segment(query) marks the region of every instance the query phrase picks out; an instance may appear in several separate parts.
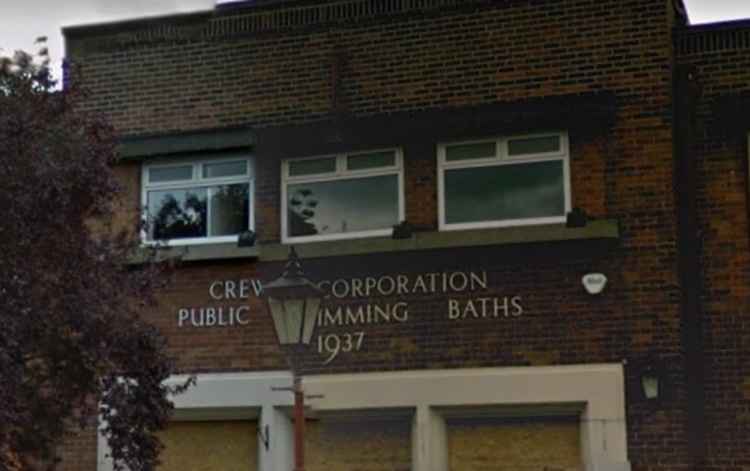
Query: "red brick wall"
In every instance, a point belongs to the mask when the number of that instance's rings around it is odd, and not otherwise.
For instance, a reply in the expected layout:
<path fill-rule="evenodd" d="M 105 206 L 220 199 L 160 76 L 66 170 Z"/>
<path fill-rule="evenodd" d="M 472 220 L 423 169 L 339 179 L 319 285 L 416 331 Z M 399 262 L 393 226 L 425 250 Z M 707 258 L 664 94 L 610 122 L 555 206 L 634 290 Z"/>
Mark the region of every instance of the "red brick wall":
<path fill-rule="evenodd" d="M 662 1 L 569 0 L 532 2 L 508 1 L 450 10 L 437 14 L 399 16 L 310 29 L 296 29 L 254 36 L 207 40 L 186 38 L 121 46 L 101 46 L 116 37 L 126 42 L 129 38 L 124 26 L 117 36 L 94 32 L 81 37 L 69 32 L 67 41 L 72 61 L 77 65 L 91 93 L 91 107 L 108 115 L 122 134 L 156 133 L 242 124 L 263 125 L 314 120 L 331 111 L 331 65 L 342 52 L 347 59 L 342 69 L 342 100 L 356 116 L 391 112 L 494 102 L 606 89 L 620 94 L 624 116 L 642 118 L 641 126 L 659 126 L 669 95 L 668 5 Z"/>
<path fill-rule="evenodd" d="M 118 34 L 94 30 L 68 33 L 69 52 L 91 94 L 86 107 L 106 114 L 123 135 L 136 135 L 246 125 L 258 128 L 320 120 L 332 112 L 332 64 L 341 57 L 339 104 L 357 119 L 397 112 L 432 110 L 597 92 L 613 93 L 618 106 L 612 130 L 595 137 L 570 134 L 573 203 L 595 217 L 620 219 L 622 235 L 618 248 L 593 252 L 586 241 L 556 245 L 532 245 L 309 260 L 309 271 L 325 278 L 452 270 L 485 269 L 492 281 L 490 295 L 521 294 L 528 313 L 510 322 L 482 319 L 458 324 L 445 318 L 445 297 L 411 296 L 409 324 L 369 326 L 363 350 L 324 366 L 317 355 L 306 360 L 311 373 L 397 369 L 617 362 L 655 352 L 669 362 L 675 394 L 656 414 L 631 397 L 628 408 L 630 458 L 635 471 L 688 469 L 684 422 L 676 250 L 676 229 L 673 183 L 671 93 L 671 8 L 667 1 L 640 0 L 492 1 L 435 12 L 385 16 L 351 23 L 211 39 L 189 38 L 132 42 L 134 35 L 123 25 Z M 196 263 L 180 269 L 151 318 L 166 332 L 181 369 L 189 371 L 283 368 L 270 325 L 260 313 L 244 329 L 179 329 L 174 320 L 178 307 L 206 305 L 208 284 L 213 280 L 252 277 L 268 279 L 278 272 L 277 264 Z M 435 143 L 442 141 L 438 134 L 431 145 L 405 147 L 407 219 L 416 225 L 435 229 L 437 220 Z M 258 227 L 262 241 L 279 240 L 279 162 L 272 156 L 263 156 L 257 164 Z M 611 282 L 600 298 L 584 294 L 579 277 L 590 271 L 605 271 Z M 126 42 L 110 49 L 98 45 L 121 40 Z M 190 28 L 199 29 L 205 18 L 195 18 Z M 264 308 L 252 299 L 254 313 Z"/>
<path fill-rule="evenodd" d="M 57 457 L 60 461 L 58 471 L 74 471 L 85 470 L 95 471 L 97 464 L 97 442 L 96 425 L 93 424 L 82 430 L 76 427 L 70 431 L 59 448 Z"/>

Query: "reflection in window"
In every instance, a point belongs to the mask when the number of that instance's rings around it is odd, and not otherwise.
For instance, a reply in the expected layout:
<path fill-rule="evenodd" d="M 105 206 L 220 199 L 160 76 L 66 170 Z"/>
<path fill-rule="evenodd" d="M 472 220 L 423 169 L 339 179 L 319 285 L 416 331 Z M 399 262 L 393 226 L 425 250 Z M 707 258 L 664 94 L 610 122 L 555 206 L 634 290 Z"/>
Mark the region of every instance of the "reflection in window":
<path fill-rule="evenodd" d="M 288 172 L 289 176 L 298 176 L 311 175 L 335 172 L 336 168 L 336 157 L 330 157 L 332 158 L 307 159 L 296 161 L 290 161 L 288 164 Z"/>
<path fill-rule="evenodd" d="M 493 142 L 456 145 L 447 146 L 445 152 L 447 161 L 466 160 L 486 158 L 492 158 L 496 156 L 496 144 L 493 140 Z"/>
<path fill-rule="evenodd" d="M 174 189 L 176 190 L 155 191 L 149 192 L 148 197 L 149 213 L 152 217 L 152 239 L 173 239 L 199 237 L 206 237 L 206 191 L 202 189 L 192 189 L 184 190 Z"/>
<path fill-rule="evenodd" d="M 284 187 L 286 206 L 283 215 L 286 227 L 284 238 L 312 238 L 319 239 L 352 237 L 387 234 L 399 223 L 403 208 L 401 189 L 401 156 L 394 150 L 367 153 L 347 154 L 332 157 L 286 161 L 284 167 Z"/>
<path fill-rule="evenodd" d="M 235 184 L 219 186 L 211 189 L 211 205 L 209 235 L 213 236 L 217 236 L 237 234 L 247 229 L 249 206 L 249 189 L 247 184 Z"/>
<path fill-rule="evenodd" d="M 560 150 L 560 136 L 548 136 L 528 138 L 518 139 L 512 139 L 508 141 L 508 151 L 509 155 L 514 156 L 532 154 L 538 154 L 556 152 Z"/>
<path fill-rule="evenodd" d="M 463 229 L 563 222 L 570 205 L 567 138 L 564 132 L 546 135 L 513 137 L 473 143 L 449 144 L 440 147 L 439 168 L 442 190 L 440 194 L 440 227 L 450 229 Z"/>
<path fill-rule="evenodd" d="M 190 180 L 192 177 L 192 166 L 188 165 L 182 165 L 180 166 L 171 166 L 151 168 L 148 173 L 149 177 L 149 182 L 154 183 L 175 181 L 186 180 Z"/>
<path fill-rule="evenodd" d="M 252 186 L 250 161 L 246 158 L 238 159 L 222 160 L 147 167 L 144 172 L 147 177 L 144 192 L 145 220 L 146 224 L 145 239 L 149 241 L 174 241 L 191 244 L 203 240 L 231 240 L 242 232 L 252 228 Z"/>
<path fill-rule="evenodd" d="M 530 218 L 551 217 L 563 214 L 565 200 L 562 165 L 561 160 L 537 163 L 458 169 L 445 171 L 445 219 L 448 224 L 504 219 L 508 220 Z"/>
<path fill-rule="evenodd" d="M 288 185 L 288 203 L 289 235 L 294 237 L 307 235 L 358 232 L 391 227 L 398 223 L 398 177 L 393 175 L 366 178 Z"/>
<path fill-rule="evenodd" d="M 247 172 L 247 161 L 243 160 L 239 161 L 235 161 L 205 164 L 203 166 L 203 178 L 209 178 L 228 177 L 245 175 Z"/>

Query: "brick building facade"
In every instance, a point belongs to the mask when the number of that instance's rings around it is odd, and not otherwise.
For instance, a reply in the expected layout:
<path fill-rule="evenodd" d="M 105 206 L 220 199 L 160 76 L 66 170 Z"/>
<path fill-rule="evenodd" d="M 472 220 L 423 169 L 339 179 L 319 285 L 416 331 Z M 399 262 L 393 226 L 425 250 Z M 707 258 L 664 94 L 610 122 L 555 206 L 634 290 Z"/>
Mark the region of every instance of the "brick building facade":
<path fill-rule="evenodd" d="M 164 469 L 289 469 L 291 426 L 286 410 L 292 398 L 269 388 L 288 384 L 289 375 L 260 292 L 262 283 L 277 277 L 293 243 L 311 277 L 329 292 L 309 351 L 300 359 L 311 401 L 308 443 L 310 470 L 750 470 L 750 376 L 747 315 L 750 257 L 747 197 L 747 126 L 740 123 L 749 103 L 750 27 L 743 23 L 689 27 L 681 2 L 666 0 L 391 0 L 303 1 L 246 1 L 207 12 L 65 29 L 71 80 L 83 80 L 90 93 L 84 106 L 107 117 L 122 137 L 122 225 L 135 227 L 146 212 L 151 227 L 141 235 L 145 245 L 168 238 L 163 254 L 183 259 L 159 306 L 146 314 L 165 334 L 182 373 L 198 375 L 197 387 L 176 399 L 175 425 L 165 432 Z M 109 470 L 105 443 L 93 429 L 71 437 L 62 452 L 62 469 Z M 641 377 L 650 370 L 661 374 L 659 400 L 648 400 L 641 394 Z M 608 282 L 600 294 L 589 294 L 581 282 L 586 274 L 604 274 Z M 258 238 L 253 246 L 238 247 L 237 234 L 250 229 Z"/>

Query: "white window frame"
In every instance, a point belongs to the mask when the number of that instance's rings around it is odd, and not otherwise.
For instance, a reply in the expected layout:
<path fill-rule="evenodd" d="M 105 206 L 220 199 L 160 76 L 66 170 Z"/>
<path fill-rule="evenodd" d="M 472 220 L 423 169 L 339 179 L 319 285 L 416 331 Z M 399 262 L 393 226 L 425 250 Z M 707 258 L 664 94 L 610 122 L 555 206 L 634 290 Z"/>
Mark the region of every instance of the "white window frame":
<path fill-rule="evenodd" d="M 438 196 L 439 230 L 443 231 L 537 225 L 564 223 L 566 219 L 566 215 L 571 209 L 571 193 L 569 151 L 569 140 L 566 132 L 547 132 L 540 133 L 517 135 L 453 142 L 438 143 Z M 562 216 L 500 220 L 484 221 L 465 223 L 447 223 L 445 211 L 445 175 L 448 170 L 471 168 L 490 167 L 528 163 L 563 160 L 563 170 L 565 209 Z M 546 137 L 556 136 L 560 138 L 560 151 L 510 156 L 508 150 L 508 141 L 522 139 Z M 495 156 L 491 158 L 483 158 L 448 161 L 446 157 L 446 148 L 455 145 L 476 144 L 494 142 L 496 146 Z"/>
<path fill-rule="evenodd" d="M 175 189 L 213 187 L 211 186 L 244 183 L 249 184 L 248 226 L 249 230 L 255 230 L 255 186 L 254 159 L 246 153 L 222 153 L 213 157 L 187 158 L 157 161 L 142 165 L 141 178 L 141 197 L 142 217 L 144 221 L 148 221 L 148 192 Z M 214 236 L 174 239 L 166 239 L 148 240 L 145 228 L 141 233 L 141 244 L 148 246 L 160 245 L 177 246 L 234 242 L 238 240 L 238 235 Z M 203 168 L 205 164 L 216 164 L 240 161 L 241 159 L 247 163 L 247 174 L 242 176 L 219 177 L 203 178 Z M 178 167 L 192 165 L 192 178 L 187 180 L 153 183 L 148 182 L 149 170 L 158 168 Z M 210 219 L 210 203 L 207 207 L 207 229 Z M 210 202 L 210 191 L 207 195 Z"/>
<path fill-rule="evenodd" d="M 405 220 L 404 182 L 403 157 L 401 148 L 385 148 L 336 154 L 332 154 L 281 160 L 281 237 L 282 243 L 293 243 L 337 240 L 384 236 L 391 236 L 393 227 L 373 230 L 306 236 L 288 236 L 288 208 L 287 189 L 289 184 L 313 183 L 364 178 L 396 174 L 398 178 L 398 223 Z M 394 165 L 372 169 L 356 170 L 346 170 L 347 156 L 353 156 L 380 152 L 394 152 Z M 311 175 L 295 176 L 289 176 L 289 163 L 310 160 L 326 159 L 327 158 L 336 158 L 335 171 Z"/>

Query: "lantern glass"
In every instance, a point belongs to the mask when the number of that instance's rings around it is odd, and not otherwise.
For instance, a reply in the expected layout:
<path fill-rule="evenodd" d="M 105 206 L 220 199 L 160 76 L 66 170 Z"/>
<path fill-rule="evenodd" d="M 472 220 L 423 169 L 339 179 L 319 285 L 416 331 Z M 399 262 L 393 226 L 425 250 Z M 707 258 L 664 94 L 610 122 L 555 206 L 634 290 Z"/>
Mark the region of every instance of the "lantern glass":
<path fill-rule="evenodd" d="M 321 298 L 315 297 L 296 299 L 281 299 L 268 297 L 268 301 L 275 328 L 279 341 L 282 345 L 295 344 L 310 344 L 317 319 L 317 315 L 321 304 Z"/>
<path fill-rule="evenodd" d="M 653 374 L 644 374 L 641 380 L 644 397 L 648 400 L 653 400 L 659 398 L 659 379 L 657 375 Z"/>
<path fill-rule="evenodd" d="M 289 342 L 288 335 L 287 322 L 283 302 L 276 298 L 267 297 L 267 301 L 271 312 L 271 316 L 273 320 L 276 333 L 280 344 L 286 344 Z"/>
<path fill-rule="evenodd" d="M 287 317 L 287 327 L 288 331 L 287 335 L 288 341 L 287 343 L 294 344 L 300 343 L 301 332 L 305 314 L 304 307 L 305 303 L 305 299 L 286 299 L 283 301 L 285 313 Z"/>
<path fill-rule="evenodd" d="M 304 300 L 290 299 L 281 299 L 269 297 L 268 301 L 277 334 L 279 341 L 282 345 L 299 343 L 304 311 Z"/>
<path fill-rule="evenodd" d="M 291 247 L 290 256 L 283 273 L 280 277 L 264 286 L 263 290 L 265 294 L 279 342 L 283 345 L 301 345 L 310 343 L 317 320 L 317 316 L 322 302 L 322 291 L 304 275 L 296 251 Z"/>
<path fill-rule="evenodd" d="M 313 332 L 316 324 L 321 303 L 321 298 L 317 296 L 312 297 L 307 297 L 305 304 L 305 312 L 306 310 L 304 325 L 304 329 L 302 343 L 309 344 L 312 338 Z"/>

